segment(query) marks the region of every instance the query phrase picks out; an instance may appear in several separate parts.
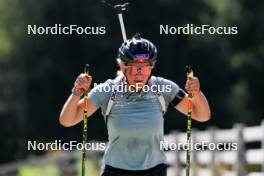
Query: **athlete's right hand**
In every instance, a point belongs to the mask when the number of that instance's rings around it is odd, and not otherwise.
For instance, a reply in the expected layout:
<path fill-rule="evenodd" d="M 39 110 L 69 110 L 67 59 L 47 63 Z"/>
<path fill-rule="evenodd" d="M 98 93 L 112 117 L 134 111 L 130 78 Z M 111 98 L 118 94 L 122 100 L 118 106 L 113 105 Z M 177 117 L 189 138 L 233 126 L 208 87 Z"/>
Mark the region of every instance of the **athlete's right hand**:
<path fill-rule="evenodd" d="M 83 73 L 79 75 L 75 81 L 74 86 L 72 92 L 73 94 L 77 96 L 81 96 L 86 92 L 89 90 L 92 80 L 92 76 Z"/>

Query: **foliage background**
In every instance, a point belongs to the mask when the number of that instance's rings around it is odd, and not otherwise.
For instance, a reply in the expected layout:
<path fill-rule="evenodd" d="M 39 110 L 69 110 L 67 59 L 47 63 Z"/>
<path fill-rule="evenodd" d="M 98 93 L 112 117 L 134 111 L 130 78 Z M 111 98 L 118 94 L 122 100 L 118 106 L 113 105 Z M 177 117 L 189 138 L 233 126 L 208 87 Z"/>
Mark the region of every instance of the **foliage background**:
<path fill-rule="evenodd" d="M 35 140 L 45 142 L 60 139 L 64 141 L 77 140 L 81 141 L 82 124 L 69 128 L 65 128 L 58 124 L 59 113 L 66 99 L 69 95 L 75 78 L 82 70 L 85 63 L 90 63 L 93 80 L 98 83 L 114 77 L 117 67 L 115 60 L 118 48 L 122 41 L 118 19 L 114 14 L 99 1 L 91 0 L 72 0 L 56 1 L 48 0 L 44 1 L 38 0 L 0 0 L 0 136 L 1 140 L 0 163 L 4 163 L 24 158 L 35 153 L 26 151 L 27 140 Z M 184 68 L 186 64 L 191 64 L 202 85 L 202 89 L 209 101 L 212 112 L 212 120 L 205 123 L 194 123 L 194 127 L 202 129 L 212 126 L 223 128 L 230 128 L 236 123 L 242 123 L 248 125 L 258 125 L 263 117 L 262 103 L 264 84 L 262 79 L 264 62 L 264 1 L 229 0 L 191 0 L 187 1 L 171 0 L 157 0 L 149 1 L 131 0 L 130 12 L 124 15 L 127 32 L 130 37 L 136 32 L 140 32 L 142 36 L 151 40 L 158 47 L 159 59 L 154 74 L 173 80 L 183 87 L 185 80 Z M 237 26 L 239 30 L 238 35 L 159 35 L 159 25 L 184 26 L 189 23 L 197 25 L 208 24 L 214 26 Z M 56 24 L 68 25 L 73 24 L 81 26 L 105 26 L 107 31 L 105 35 L 70 35 L 27 35 L 27 27 L 30 23 L 43 26 L 52 26 Z M 101 115 L 98 111 L 89 121 L 89 128 L 88 133 L 89 139 L 107 140 L 107 132 Z M 166 133 L 174 129 L 186 130 L 186 118 L 171 108 L 165 118 L 165 129 Z M 108 1 L 114 3 L 118 1 Z"/>

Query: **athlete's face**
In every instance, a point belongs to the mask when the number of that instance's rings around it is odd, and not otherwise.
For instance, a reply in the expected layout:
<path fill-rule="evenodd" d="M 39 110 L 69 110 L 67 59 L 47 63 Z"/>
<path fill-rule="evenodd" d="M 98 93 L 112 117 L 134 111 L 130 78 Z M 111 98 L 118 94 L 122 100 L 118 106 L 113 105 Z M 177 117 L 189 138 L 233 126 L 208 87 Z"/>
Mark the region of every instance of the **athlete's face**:
<path fill-rule="evenodd" d="M 128 65 L 127 66 L 123 65 L 121 68 L 121 69 L 126 76 L 127 80 L 127 81 L 129 84 L 134 86 L 140 89 L 146 84 L 148 79 L 151 74 L 152 68 L 153 68 L 149 62 L 142 62 L 140 63 L 128 63 Z"/>

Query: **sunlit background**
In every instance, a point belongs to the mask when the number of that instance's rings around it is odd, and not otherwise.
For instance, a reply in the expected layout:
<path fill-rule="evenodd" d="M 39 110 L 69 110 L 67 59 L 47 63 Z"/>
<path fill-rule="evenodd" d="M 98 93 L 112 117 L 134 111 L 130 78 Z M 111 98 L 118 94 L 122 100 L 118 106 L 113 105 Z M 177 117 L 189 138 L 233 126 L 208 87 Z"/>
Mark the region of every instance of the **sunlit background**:
<path fill-rule="evenodd" d="M 65 128 L 60 125 L 58 120 L 61 109 L 70 92 L 76 77 L 82 70 L 84 64 L 89 63 L 91 67 L 90 71 L 94 82 L 99 83 L 114 77 L 118 68 L 115 59 L 117 55 L 117 50 L 122 42 L 122 38 L 118 18 L 112 11 L 99 1 L 91 0 L 66 0 L 62 1 L 46 0 L 0 0 L 0 140 L 0 175 L 36 176 L 45 175 L 55 176 L 64 175 L 78 175 L 80 168 L 81 157 L 79 152 L 47 151 L 27 151 L 27 141 L 52 142 L 57 139 L 67 142 L 73 140 L 82 141 L 82 123 L 70 128 Z M 209 122 L 203 123 L 193 122 L 193 128 L 210 135 L 214 132 L 223 138 L 235 135 L 231 140 L 237 140 L 241 146 L 235 156 L 234 163 L 222 163 L 215 161 L 212 168 L 213 157 L 206 162 L 207 155 L 201 157 L 202 163 L 196 164 L 196 168 L 208 169 L 211 175 L 222 175 L 226 170 L 238 175 L 248 175 L 252 172 L 264 175 L 264 149 L 263 96 L 264 84 L 263 80 L 264 68 L 264 1 L 229 0 L 191 0 L 187 1 L 173 0 L 157 0 L 149 1 L 131 0 L 129 10 L 124 16 L 128 37 L 139 31 L 143 37 L 152 41 L 158 47 L 158 60 L 154 74 L 172 80 L 183 87 L 186 79 L 184 65 L 192 65 L 196 76 L 200 79 L 202 91 L 206 94 L 211 107 L 212 118 Z M 79 26 L 106 26 L 106 35 L 27 35 L 27 25 L 34 25 L 51 26 L 58 24 L 65 26 L 75 24 Z M 167 25 L 174 26 L 186 26 L 186 24 L 220 26 L 238 26 L 238 35 L 160 35 L 160 25 Z M 165 134 L 181 135 L 186 129 L 186 118 L 171 107 L 165 116 Z M 107 141 L 107 130 L 99 111 L 89 119 L 88 132 L 88 140 Z M 101 153 L 88 153 L 87 168 L 89 176 L 98 176 L 101 165 Z M 250 148 L 255 149 L 253 157 L 245 151 Z M 175 168 L 171 173 L 180 174 L 180 169 Z M 112 4 L 121 3 L 126 1 L 108 1 Z M 227 160 L 232 160 L 231 155 L 227 155 Z M 239 165 L 234 165 L 239 161 L 243 162 Z M 232 129 L 234 133 L 227 133 Z M 252 165 L 249 158 L 253 158 Z M 177 166 L 184 166 L 178 162 Z M 223 131 L 217 129 L 228 129 Z"/>

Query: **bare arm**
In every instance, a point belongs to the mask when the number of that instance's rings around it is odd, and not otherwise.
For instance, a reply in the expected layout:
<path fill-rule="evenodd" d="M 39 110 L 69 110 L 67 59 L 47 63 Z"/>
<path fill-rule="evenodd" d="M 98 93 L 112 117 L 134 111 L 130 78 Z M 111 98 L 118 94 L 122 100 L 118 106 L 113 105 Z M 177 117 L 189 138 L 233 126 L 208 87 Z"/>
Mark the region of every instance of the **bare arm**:
<path fill-rule="evenodd" d="M 60 114 L 59 120 L 61 125 L 68 127 L 72 126 L 78 123 L 83 120 L 83 99 L 80 100 L 80 96 L 89 89 L 90 85 L 92 81 L 92 77 L 87 74 L 80 74 L 77 78 L 74 84 L 73 93 L 68 98 L 64 105 Z M 89 118 L 97 109 L 97 107 L 88 100 L 88 109 L 87 109 Z"/>
<path fill-rule="evenodd" d="M 192 102 L 193 102 L 192 117 L 195 120 L 202 122 L 207 121 L 210 119 L 211 113 L 209 105 L 207 100 L 205 96 L 200 90 L 200 83 L 198 78 L 196 77 L 192 78 L 194 79 L 189 79 L 186 81 L 185 88 L 186 89 L 188 93 L 193 95 Z M 181 112 L 185 114 L 189 113 L 188 112 L 188 98 L 186 95 L 181 101 L 181 102 L 176 105 L 175 108 Z"/>
<path fill-rule="evenodd" d="M 71 94 L 65 103 L 60 114 L 60 119 L 59 117 L 60 124 L 66 127 L 69 127 L 74 125 L 82 121 L 83 119 L 83 99 L 80 100 L 80 98 L 76 96 L 72 95 Z M 88 117 L 90 117 L 97 109 L 98 108 L 94 105 L 88 100 Z"/>
<path fill-rule="evenodd" d="M 206 98 L 202 92 L 199 92 L 192 98 L 193 104 L 192 119 L 202 122 L 207 121 L 210 119 L 211 114 L 209 105 Z M 188 111 L 188 98 L 186 95 L 186 97 L 182 99 L 182 101 L 175 106 L 176 109 L 182 113 L 187 115 Z"/>

